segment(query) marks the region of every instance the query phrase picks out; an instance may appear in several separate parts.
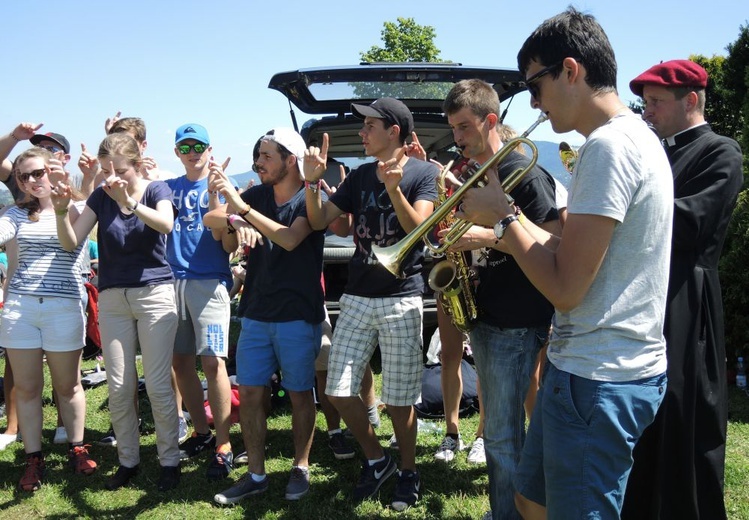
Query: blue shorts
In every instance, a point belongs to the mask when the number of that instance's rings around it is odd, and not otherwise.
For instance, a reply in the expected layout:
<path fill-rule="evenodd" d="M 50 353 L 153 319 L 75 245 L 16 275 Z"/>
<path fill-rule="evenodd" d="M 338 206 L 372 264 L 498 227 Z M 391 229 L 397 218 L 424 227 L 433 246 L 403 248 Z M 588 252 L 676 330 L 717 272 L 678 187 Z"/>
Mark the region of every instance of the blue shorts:
<path fill-rule="evenodd" d="M 238 384 L 246 386 L 266 386 L 275 372 L 280 369 L 282 373 L 282 386 L 289 391 L 306 391 L 313 388 L 315 379 L 315 360 L 320 350 L 321 340 L 321 325 L 308 323 L 304 321 L 278 322 L 262 322 L 242 317 L 242 329 L 238 340 L 236 359 Z"/>
<path fill-rule="evenodd" d="M 552 363 L 547 362 L 546 373 L 537 400 L 514 481 L 515 489 L 527 499 L 547 507 L 547 519 L 560 518 L 619 518 L 628 477 L 633 463 L 632 454 L 634 446 L 644 430 L 654 419 L 665 393 L 667 379 L 665 374 L 630 382 L 609 382 L 589 380 L 557 369 Z"/>

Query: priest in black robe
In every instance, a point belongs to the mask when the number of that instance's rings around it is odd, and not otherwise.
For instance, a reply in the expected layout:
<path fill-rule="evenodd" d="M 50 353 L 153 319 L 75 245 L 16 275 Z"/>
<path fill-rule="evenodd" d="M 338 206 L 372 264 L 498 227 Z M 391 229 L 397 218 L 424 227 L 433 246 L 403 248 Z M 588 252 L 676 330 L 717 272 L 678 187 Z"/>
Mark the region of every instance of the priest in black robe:
<path fill-rule="evenodd" d="M 655 65 L 630 82 L 630 89 L 645 100 L 644 117 L 663 140 L 673 170 L 675 203 L 669 287 L 664 332 L 667 341 L 668 383 L 666 394 L 655 421 L 644 433 L 634 451 L 634 464 L 627 487 L 622 518 L 637 519 L 721 520 L 726 518 L 723 493 L 727 419 L 727 392 L 723 305 L 718 273 L 718 263 L 730 218 L 743 182 L 741 149 L 734 140 L 715 134 L 704 118 L 705 93 L 708 77 L 702 66 L 687 60 L 674 60 Z"/>

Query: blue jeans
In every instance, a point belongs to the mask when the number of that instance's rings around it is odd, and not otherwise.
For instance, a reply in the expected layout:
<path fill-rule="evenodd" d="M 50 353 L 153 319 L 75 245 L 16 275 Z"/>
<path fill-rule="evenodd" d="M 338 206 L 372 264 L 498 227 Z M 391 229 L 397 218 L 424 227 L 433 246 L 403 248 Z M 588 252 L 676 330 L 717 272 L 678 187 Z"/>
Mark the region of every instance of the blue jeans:
<path fill-rule="evenodd" d="M 525 438 L 525 418 L 524 403 L 535 361 L 548 333 L 548 327 L 503 329 L 479 322 L 469 335 L 481 388 L 482 405 L 485 411 L 484 442 L 489 478 L 490 503 L 494 520 L 509 520 L 521 518 L 514 505 L 514 491 L 512 479 L 519 460 Z"/>

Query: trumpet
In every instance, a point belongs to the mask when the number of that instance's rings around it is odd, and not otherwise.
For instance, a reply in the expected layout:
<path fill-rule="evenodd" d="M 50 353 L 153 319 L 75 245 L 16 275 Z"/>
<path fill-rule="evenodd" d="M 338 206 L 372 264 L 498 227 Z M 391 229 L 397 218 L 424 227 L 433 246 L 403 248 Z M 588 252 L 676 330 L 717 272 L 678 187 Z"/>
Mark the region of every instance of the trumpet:
<path fill-rule="evenodd" d="M 524 168 L 519 168 L 509 174 L 502 182 L 503 189 L 507 194 L 518 185 L 522 179 L 536 164 L 538 157 L 538 151 L 536 145 L 526 137 L 539 125 L 549 119 L 545 114 L 541 114 L 538 118 L 522 135 L 508 141 L 485 163 L 477 170 L 449 197 L 434 210 L 435 211 L 399 242 L 390 246 L 384 247 L 373 245 L 372 251 L 380 263 L 390 272 L 398 278 L 404 278 L 401 268 L 401 264 L 410 251 L 419 241 L 424 240 L 430 250 L 436 254 L 442 254 L 469 230 L 473 223 L 463 219 L 457 219 L 443 238 L 443 243 L 439 246 L 430 243 L 426 238 L 428 233 L 439 223 L 449 216 L 460 202 L 467 190 L 473 188 L 477 183 L 484 182 L 488 171 L 501 163 L 521 143 L 528 145 L 532 152 L 530 163 Z"/>

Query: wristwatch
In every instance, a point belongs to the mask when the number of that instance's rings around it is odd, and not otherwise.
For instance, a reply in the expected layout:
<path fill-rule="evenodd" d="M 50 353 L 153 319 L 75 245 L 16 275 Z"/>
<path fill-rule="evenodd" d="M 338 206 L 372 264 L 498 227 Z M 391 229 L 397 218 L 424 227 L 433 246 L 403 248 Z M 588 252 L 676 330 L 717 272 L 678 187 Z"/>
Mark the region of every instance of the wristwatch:
<path fill-rule="evenodd" d="M 514 214 L 512 214 L 501 220 L 494 226 L 493 230 L 496 237 L 498 241 L 502 239 L 506 229 L 511 223 L 517 221 L 518 217 Z"/>

